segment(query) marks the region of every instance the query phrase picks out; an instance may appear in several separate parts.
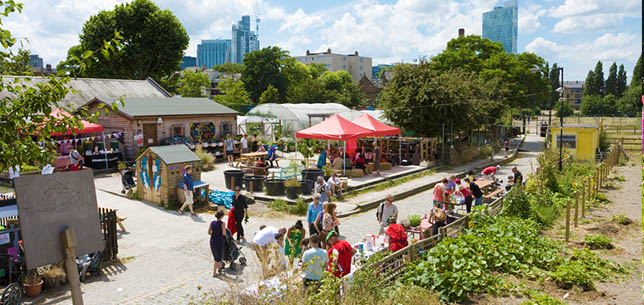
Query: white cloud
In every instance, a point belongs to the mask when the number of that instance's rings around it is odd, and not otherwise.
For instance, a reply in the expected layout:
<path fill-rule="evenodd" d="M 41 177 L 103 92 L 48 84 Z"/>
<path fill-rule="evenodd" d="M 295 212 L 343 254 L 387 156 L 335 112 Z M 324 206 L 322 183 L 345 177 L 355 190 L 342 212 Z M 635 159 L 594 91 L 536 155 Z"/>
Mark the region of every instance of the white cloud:
<path fill-rule="evenodd" d="M 322 16 L 310 15 L 306 14 L 300 7 L 295 13 L 283 16 L 284 21 L 280 27 L 279 31 L 287 30 L 292 33 L 299 33 L 312 28 L 322 25 Z"/>
<path fill-rule="evenodd" d="M 550 14 L 551 17 L 560 18 L 571 16 L 576 16 L 597 13 L 615 13 L 624 14 L 630 16 L 639 16 L 639 12 L 633 10 L 641 7 L 641 0 L 623 0 L 619 1 L 611 0 L 566 0 L 562 5 L 552 8 Z"/>
<path fill-rule="evenodd" d="M 621 25 L 622 21 L 622 16 L 618 14 L 594 14 L 596 15 L 582 16 L 573 16 L 567 17 L 556 23 L 554 28 L 554 32 L 563 33 L 576 33 L 585 31 L 602 30 L 604 31 L 609 30 Z"/>
<path fill-rule="evenodd" d="M 290 36 L 287 40 L 280 42 L 276 43 L 276 45 L 283 49 L 288 50 L 293 50 L 301 46 L 305 46 L 311 43 L 311 41 L 308 37 L 301 35 L 292 35 L 294 36 Z M 289 54 L 292 56 L 296 56 L 300 55 L 299 53 L 297 54 Z"/>
<path fill-rule="evenodd" d="M 525 34 L 529 34 L 534 32 L 541 27 L 541 23 L 539 22 L 539 18 L 546 15 L 547 10 L 543 9 L 540 5 L 531 5 L 527 7 L 519 9 L 518 23 L 518 27 L 519 35 Z"/>
<path fill-rule="evenodd" d="M 564 48 L 560 46 L 556 43 L 548 40 L 542 37 L 537 37 L 525 47 L 526 51 L 541 55 L 542 56 L 548 57 L 548 55 L 552 55 L 561 52 Z"/>

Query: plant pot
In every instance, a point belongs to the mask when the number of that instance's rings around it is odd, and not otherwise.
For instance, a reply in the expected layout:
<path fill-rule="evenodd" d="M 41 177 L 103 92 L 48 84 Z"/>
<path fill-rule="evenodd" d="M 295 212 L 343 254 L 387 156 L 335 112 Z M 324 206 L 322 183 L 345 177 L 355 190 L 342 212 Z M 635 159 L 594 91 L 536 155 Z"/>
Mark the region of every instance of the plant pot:
<path fill-rule="evenodd" d="M 243 182 L 244 172 L 240 170 L 226 170 L 224 172 L 226 188 L 229 189 L 234 189 L 234 186 L 239 186 L 241 189 Z M 234 177 L 234 185 L 233 185 L 232 181 Z"/>
<path fill-rule="evenodd" d="M 246 190 L 250 192 L 262 192 L 263 190 L 263 182 L 265 178 L 265 176 L 259 175 L 257 176 L 244 176 L 243 179 L 244 185 Z M 251 181 L 253 182 L 252 189 L 251 188 Z"/>
<path fill-rule="evenodd" d="M 311 195 L 312 191 L 313 190 L 315 181 L 311 180 L 303 180 L 302 184 L 301 185 L 301 191 L 303 195 Z"/>
<path fill-rule="evenodd" d="M 303 181 L 309 180 L 316 181 L 318 176 L 324 176 L 324 170 L 320 169 L 305 169 L 301 171 L 302 175 L 302 181 Z"/>
<path fill-rule="evenodd" d="M 25 295 L 29 297 L 33 297 L 38 296 L 41 292 L 43 281 L 44 280 L 40 280 L 38 283 L 34 284 L 23 284 L 23 286 L 25 290 Z"/>
<path fill-rule="evenodd" d="M 267 179 L 263 181 L 266 189 L 266 193 L 267 195 L 276 196 L 284 195 L 285 193 L 284 180 L 282 179 Z"/>
<path fill-rule="evenodd" d="M 286 192 L 286 197 L 289 199 L 294 200 L 298 198 L 298 194 L 299 194 L 301 190 L 301 186 L 297 186 L 299 187 L 287 187 L 285 188 Z"/>

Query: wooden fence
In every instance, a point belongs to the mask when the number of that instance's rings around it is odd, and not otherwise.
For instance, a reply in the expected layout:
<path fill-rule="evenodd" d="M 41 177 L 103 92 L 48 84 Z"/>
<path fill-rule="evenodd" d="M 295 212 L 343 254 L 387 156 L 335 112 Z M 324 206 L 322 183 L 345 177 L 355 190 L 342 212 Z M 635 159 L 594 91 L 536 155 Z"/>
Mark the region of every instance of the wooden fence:
<path fill-rule="evenodd" d="M 457 238 L 469 225 L 470 215 L 468 214 L 450 223 L 444 227 L 440 228 L 440 233 L 431 237 L 423 239 L 391 254 L 374 263 L 373 263 L 383 283 L 391 281 L 403 273 L 407 269 L 408 263 L 417 259 L 422 253 L 426 252 L 443 240 L 449 238 Z M 584 217 L 586 208 L 585 201 L 596 197 L 600 187 L 610 172 L 612 167 L 616 165 L 619 159 L 620 151 L 618 145 L 613 145 L 611 152 L 603 162 L 597 166 L 592 176 L 587 178 L 588 183 L 583 182 L 582 191 L 576 193 L 576 198 L 584 198 L 581 202 L 581 217 Z M 488 205 L 488 214 L 493 215 L 500 213 L 503 208 L 503 203 L 506 193 Z M 566 241 L 569 241 L 570 207 L 570 200 L 566 212 L 567 221 L 566 232 Z M 574 222 L 576 227 L 579 214 L 576 212 L 574 216 Z M 514 191 L 517 188 L 512 188 L 510 192 Z M 574 209 L 577 211 L 577 203 Z M 564 162 L 570 160 L 565 158 Z"/>
<path fill-rule="evenodd" d="M 118 238 L 116 230 L 117 223 L 117 219 L 116 210 L 104 208 L 99 208 L 99 213 L 100 225 L 103 236 L 104 243 L 105 247 L 102 253 L 102 259 L 105 261 L 109 261 L 117 259 L 118 249 Z"/>

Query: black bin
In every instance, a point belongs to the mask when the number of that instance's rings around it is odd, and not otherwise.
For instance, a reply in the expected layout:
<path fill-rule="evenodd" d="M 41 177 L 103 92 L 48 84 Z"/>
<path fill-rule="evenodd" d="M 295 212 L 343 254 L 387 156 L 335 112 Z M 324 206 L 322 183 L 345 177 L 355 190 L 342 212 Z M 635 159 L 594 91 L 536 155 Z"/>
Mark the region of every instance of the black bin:
<path fill-rule="evenodd" d="M 243 182 L 244 172 L 240 170 L 226 170 L 224 172 L 226 188 L 229 189 L 234 189 L 234 186 L 239 186 L 241 188 L 243 184 Z M 233 177 L 234 179 L 234 185 L 232 183 Z"/>
<path fill-rule="evenodd" d="M 259 176 L 244 176 L 243 179 L 244 185 L 246 190 L 250 192 L 262 192 L 263 190 L 263 182 L 265 178 L 265 176 L 257 175 Z M 251 181 L 252 183 L 252 190 L 251 187 Z"/>

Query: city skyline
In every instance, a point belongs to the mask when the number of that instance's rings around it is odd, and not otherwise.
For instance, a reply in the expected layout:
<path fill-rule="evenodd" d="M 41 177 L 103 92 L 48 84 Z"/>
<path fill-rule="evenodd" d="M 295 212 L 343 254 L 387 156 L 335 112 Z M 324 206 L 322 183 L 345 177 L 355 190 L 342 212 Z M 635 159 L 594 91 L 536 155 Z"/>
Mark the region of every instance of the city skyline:
<path fill-rule="evenodd" d="M 482 34 L 482 13 L 502 5 L 503 1 L 482 0 L 448 1 L 437 2 L 406 0 L 375 1 L 365 0 L 347 2 L 332 0 L 321 3 L 298 2 L 291 0 L 277 2 L 261 0 L 223 0 L 178 2 L 167 0 L 155 1 L 160 8 L 171 10 L 183 24 L 191 38 L 189 47 L 184 54 L 188 56 L 196 56 L 197 46 L 203 40 L 230 37 L 232 26 L 245 14 L 254 20 L 257 12 L 261 19 L 259 35 L 262 47 L 275 45 L 289 51 L 291 56 L 303 56 L 306 50 L 318 52 L 331 48 L 335 52 L 348 54 L 358 50 L 361 55 L 373 57 L 373 65 L 400 62 L 410 62 L 423 56 L 430 57 L 440 53 L 450 39 L 457 37 L 459 28 L 465 28 L 465 35 Z M 635 62 L 641 51 L 641 1 L 629 0 L 622 1 L 598 0 L 563 0 L 541 1 L 519 1 L 518 36 L 518 52 L 531 51 L 552 63 L 556 62 L 566 69 L 566 80 L 584 80 L 588 70 L 593 69 L 597 61 L 623 63 L 630 79 Z M 54 65 L 66 56 L 68 48 L 78 43 L 78 36 L 85 21 L 91 16 L 105 9 L 112 10 L 121 0 L 95 1 L 62 0 L 58 1 L 33 0 L 26 3 L 21 15 L 15 14 L 3 20 L 7 28 L 18 37 L 26 37 L 25 47 Z"/>
<path fill-rule="evenodd" d="M 518 25 L 518 5 L 517 0 L 511 0 L 503 2 L 503 6 L 495 6 L 493 10 L 483 13 L 482 37 L 493 41 L 502 43 L 507 53 L 517 53 Z"/>

